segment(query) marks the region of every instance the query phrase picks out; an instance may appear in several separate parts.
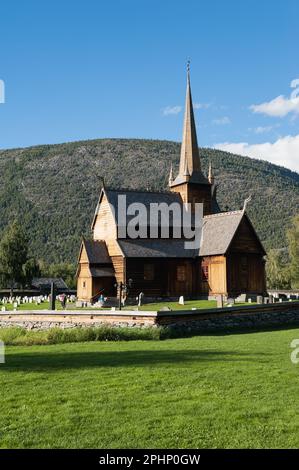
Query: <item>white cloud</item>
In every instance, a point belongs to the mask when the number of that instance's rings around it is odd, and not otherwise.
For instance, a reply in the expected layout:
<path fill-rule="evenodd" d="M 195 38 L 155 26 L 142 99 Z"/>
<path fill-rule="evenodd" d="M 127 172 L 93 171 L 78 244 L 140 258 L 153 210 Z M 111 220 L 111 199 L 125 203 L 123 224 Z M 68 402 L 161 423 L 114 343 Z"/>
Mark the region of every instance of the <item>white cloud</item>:
<path fill-rule="evenodd" d="M 226 125 L 231 123 L 231 121 L 229 117 L 225 116 L 224 117 L 217 119 L 212 120 L 213 124 L 220 125 Z"/>
<path fill-rule="evenodd" d="M 253 112 L 275 117 L 283 117 L 290 113 L 299 114 L 299 78 L 292 80 L 290 87 L 294 89 L 289 98 L 281 95 L 268 102 L 265 102 L 258 105 L 251 105 L 250 108 Z"/>
<path fill-rule="evenodd" d="M 164 116 L 173 115 L 179 114 L 181 112 L 182 108 L 182 106 L 176 106 L 170 107 L 172 106 L 166 106 L 162 111 Z"/>
<path fill-rule="evenodd" d="M 206 109 L 210 108 L 211 104 L 209 103 L 194 103 L 193 105 L 194 109 Z"/>
<path fill-rule="evenodd" d="M 278 123 L 277 125 L 273 126 L 259 126 L 255 128 L 250 128 L 247 130 L 252 131 L 256 134 L 262 134 L 267 133 L 280 126 Z"/>
<path fill-rule="evenodd" d="M 214 148 L 237 154 L 265 160 L 275 164 L 289 168 L 295 171 L 299 172 L 299 134 L 294 136 L 287 136 L 279 138 L 276 142 L 272 143 L 268 142 L 260 144 L 254 144 L 252 145 L 245 142 L 235 143 L 230 143 L 228 142 L 215 144 Z"/>

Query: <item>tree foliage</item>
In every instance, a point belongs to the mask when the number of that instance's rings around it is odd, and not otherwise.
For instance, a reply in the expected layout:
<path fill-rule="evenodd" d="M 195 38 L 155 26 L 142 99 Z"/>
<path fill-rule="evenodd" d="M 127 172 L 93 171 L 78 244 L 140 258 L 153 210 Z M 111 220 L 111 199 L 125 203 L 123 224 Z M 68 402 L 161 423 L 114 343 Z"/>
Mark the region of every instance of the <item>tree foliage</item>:
<path fill-rule="evenodd" d="M 47 265 L 42 262 L 40 264 L 41 276 L 51 278 L 62 278 L 70 289 L 76 289 L 76 268 L 75 264 L 68 263 L 64 263 L 52 264 Z"/>
<path fill-rule="evenodd" d="M 280 250 L 270 249 L 268 253 L 267 258 L 266 268 L 267 280 L 267 287 L 274 289 L 290 289 L 291 285 L 291 279 L 289 265 L 286 263 L 284 253 Z"/>
<path fill-rule="evenodd" d="M 287 231 L 288 245 L 290 260 L 290 271 L 291 283 L 293 288 L 299 288 L 299 214 L 293 218 L 291 228 Z"/>
<path fill-rule="evenodd" d="M 7 227 L 0 242 L 0 280 L 2 287 L 9 287 L 12 291 L 16 284 L 24 287 L 26 283 L 30 282 L 33 276 L 36 272 L 36 264 L 34 260 L 28 258 L 28 252 L 29 240 L 21 226 L 16 221 Z"/>
<path fill-rule="evenodd" d="M 174 172 L 178 171 L 180 143 L 163 141 L 128 139 L 104 139 L 98 140 L 39 146 L 29 148 L 0 151 L 0 171 L 1 175 L 0 198 L 0 234 L 16 216 L 21 222 L 30 239 L 29 249 L 30 253 L 46 263 L 76 263 L 82 234 L 89 236 L 91 223 L 100 189 L 99 177 L 104 176 L 106 187 L 153 190 L 166 190 L 170 166 L 173 163 Z M 252 194 L 253 198 L 248 207 L 248 213 L 266 249 L 286 247 L 285 231 L 299 205 L 299 174 L 264 161 L 231 154 L 218 150 L 203 148 L 200 151 L 203 172 L 207 174 L 209 161 L 211 160 L 216 182 L 219 184 L 218 196 L 221 207 L 233 210 L 241 207 L 245 198 Z"/>

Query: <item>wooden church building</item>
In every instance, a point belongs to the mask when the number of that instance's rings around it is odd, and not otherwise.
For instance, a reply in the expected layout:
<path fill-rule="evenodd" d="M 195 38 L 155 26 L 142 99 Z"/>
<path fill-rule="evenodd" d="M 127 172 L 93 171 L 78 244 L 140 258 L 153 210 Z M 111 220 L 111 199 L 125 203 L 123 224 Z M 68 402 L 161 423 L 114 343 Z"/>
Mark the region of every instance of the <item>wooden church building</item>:
<path fill-rule="evenodd" d="M 92 240 L 83 239 L 79 254 L 77 276 L 77 295 L 79 300 L 93 302 L 102 294 L 106 296 L 116 296 L 116 283 L 128 284 L 129 279 L 133 281 L 128 296 L 136 296 L 141 292 L 150 297 L 177 297 L 181 295 L 194 298 L 207 297 L 211 298 L 220 294 L 229 297 L 235 297 L 243 293 L 253 295 L 264 294 L 266 290 L 265 275 L 265 251 L 244 209 L 230 212 L 221 212 L 216 199 L 216 187 L 210 166 L 208 178 L 203 174 L 199 155 L 190 84 L 189 70 L 188 69 L 185 112 L 179 171 L 177 178 L 173 178 L 171 169 L 168 190 L 164 192 L 134 191 L 102 189 L 92 224 Z M 147 207 L 154 203 L 158 204 L 165 203 L 169 205 L 175 202 L 181 205 L 185 203 L 202 203 L 204 214 L 200 247 L 196 249 L 185 249 L 185 239 L 171 238 L 163 238 L 161 233 L 158 238 L 119 238 L 119 230 L 123 221 L 119 221 L 118 210 L 119 196 L 126 196 L 127 205 L 138 202 Z"/>

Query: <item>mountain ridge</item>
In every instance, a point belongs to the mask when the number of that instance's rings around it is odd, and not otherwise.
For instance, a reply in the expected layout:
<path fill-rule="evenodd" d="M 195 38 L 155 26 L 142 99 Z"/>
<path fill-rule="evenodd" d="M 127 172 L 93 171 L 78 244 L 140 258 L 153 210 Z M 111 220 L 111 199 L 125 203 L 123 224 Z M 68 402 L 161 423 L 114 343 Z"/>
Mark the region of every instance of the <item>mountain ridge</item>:
<path fill-rule="evenodd" d="M 58 262 L 62 261 L 75 262 L 82 233 L 88 236 L 92 218 L 101 186 L 100 179 L 104 177 L 106 185 L 113 189 L 122 188 L 146 190 L 166 190 L 171 162 L 176 175 L 179 163 L 180 143 L 164 140 L 124 139 L 97 139 L 63 143 L 40 145 L 23 148 L 0 150 L 0 168 L 2 183 L 0 189 L 0 232 L 11 221 L 17 218 L 21 220 L 31 239 L 31 250 L 39 259 L 43 259 L 47 262 Z M 253 199 L 248 206 L 248 213 L 266 248 L 282 248 L 286 247 L 285 230 L 289 225 L 290 219 L 299 209 L 299 174 L 284 167 L 278 166 L 263 160 L 237 155 L 210 148 L 199 148 L 203 172 L 207 175 L 209 162 L 211 160 L 218 189 L 218 197 L 221 209 L 239 210 L 243 203 L 244 199 L 253 192 Z"/>

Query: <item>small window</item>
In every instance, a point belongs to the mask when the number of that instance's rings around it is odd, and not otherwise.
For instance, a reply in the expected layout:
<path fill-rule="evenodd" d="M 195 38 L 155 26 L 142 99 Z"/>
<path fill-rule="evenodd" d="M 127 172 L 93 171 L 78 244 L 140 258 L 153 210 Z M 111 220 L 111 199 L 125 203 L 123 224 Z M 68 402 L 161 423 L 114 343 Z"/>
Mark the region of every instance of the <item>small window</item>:
<path fill-rule="evenodd" d="M 209 279 L 209 270 L 208 265 L 203 265 L 202 268 L 202 281 L 206 281 L 206 283 Z"/>
<path fill-rule="evenodd" d="M 182 265 L 181 266 L 177 266 L 177 281 L 183 282 L 186 281 L 186 266 Z"/>
<path fill-rule="evenodd" d="M 152 264 L 145 264 L 144 267 L 144 280 L 152 281 L 154 278 L 154 265 Z"/>
<path fill-rule="evenodd" d="M 87 287 L 86 286 L 86 282 L 84 280 L 83 282 L 83 288 Z"/>

